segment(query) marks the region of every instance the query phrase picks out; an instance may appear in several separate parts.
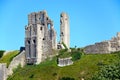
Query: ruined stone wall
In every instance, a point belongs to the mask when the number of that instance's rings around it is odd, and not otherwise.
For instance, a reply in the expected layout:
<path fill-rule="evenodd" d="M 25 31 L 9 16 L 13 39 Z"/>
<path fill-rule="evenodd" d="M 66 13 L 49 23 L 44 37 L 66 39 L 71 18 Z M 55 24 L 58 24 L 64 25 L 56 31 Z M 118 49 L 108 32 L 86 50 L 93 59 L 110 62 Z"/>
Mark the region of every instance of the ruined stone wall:
<path fill-rule="evenodd" d="M 70 58 L 58 58 L 58 66 L 63 67 L 63 66 L 67 66 L 73 64 L 73 63 L 72 59 L 71 61 L 72 57 L 68 57 Z"/>
<path fill-rule="evenodd" d="M 6 80 L 7 78 L 7 72 L 6 63 L 0 63 L 0 80 Z"/>
<path fill-rule="evenodd" d="M 45 40 L 44 42 L 43 49 L 43 53 L 45 53 L 41 56 L 43 56 L 42 59 L 43 60 L 44 60 L 51 55 L 52 55 L 52 44 L 51 40 Z"/>
<path fill-rule="evenodd" d="M 52 42 L 52 49 L 57 49 L 57 45 L 56 38 L 56 32 L 53 27 L 52 25 L 50 29 L 48 32 L 50 38 L 49 38 Z"/>
<path fill-rule="evenodd" d="M 110 40 L 105 41 L 93 44 L 94 45 L 89 45 L 84 48 L 84 52 L 88 54 L 89 53 L 95 54 L 98 53 L 109 53 L 117 51 L 120 51 L 120 33 L 118 32 L 116 37 L 114 37 Z"/>
<path fill-rule="evenodd" d="M 20 65 L 21 65 L 22 68 L 25 64 L 25 51 L 22 51 L 20 54 L 13 58 L 13 59 L 10 63 L 8 67 L 8 69 L 6 63 L 0 63 L 0 80 L 6 80 L 10 74 L 11 76 L 13 72 L 13 69 L 17 68 L 19 64 Z"/>
<path fill-rule="evenodd" d="M 13 71 L 13 69 L 18 67 L 18 65 L 21 65 L 22 68 L 25 64 L 25 51 L 22 51 L 20 54 L 13 58 L 13 59 L 9 65 L 9 67 L 7 69 L 7 75 L 12 75 Z"/>
<path fill-rule="evenodd" d="M 107 42 L 94 43 L 96 44 L 92 45 L 86 46 L 84 52 L 87 53 L 93 53 L 91 54 L 98 53 L 110 53 L 109 50 L 108 46 L 109 48 L 109 42 L 105 41 Z"/>

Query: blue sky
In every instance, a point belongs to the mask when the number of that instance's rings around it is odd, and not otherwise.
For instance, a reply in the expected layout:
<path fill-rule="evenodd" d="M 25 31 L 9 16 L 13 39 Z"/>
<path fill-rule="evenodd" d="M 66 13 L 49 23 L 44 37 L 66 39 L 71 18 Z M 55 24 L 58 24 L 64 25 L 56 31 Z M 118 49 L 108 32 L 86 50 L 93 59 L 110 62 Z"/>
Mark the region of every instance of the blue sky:
<path fill-rule="evenodd" d="M 46 10 L 49 16 L 54 22 L 54 26 L 57 32 L 57 41 L 59 41 L 60 23 L 60 13 L 63 12 L 69 13 L 68 14 L 70 18 L 70 43 L 71 47 L 74 47 L 75 45 L 78 47 L 83 47 L 90 44 L 94 44 L 95 42 L 99 42 L 104 40 L 108 40 L 113 36 L 115 36 L 117 32 L 120 32 L 120 0 L 0 0 L 0 49 L 9 50 L 15 50 L 20 48 L 20 46 L 24 46 L 24 42 L 25 32 L 24 28 L 28 23 L 28 19 L 27 15 L 32 12 L 37 12 L 42 10 Z"/>

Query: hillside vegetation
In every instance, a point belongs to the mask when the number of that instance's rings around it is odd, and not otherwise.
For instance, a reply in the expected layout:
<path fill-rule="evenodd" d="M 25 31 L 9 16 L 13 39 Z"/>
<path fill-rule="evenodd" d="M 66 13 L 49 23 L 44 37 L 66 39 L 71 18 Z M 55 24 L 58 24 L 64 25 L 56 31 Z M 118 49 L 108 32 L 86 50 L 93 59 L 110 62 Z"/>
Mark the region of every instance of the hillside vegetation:
<path fill-rule="evenodd" d="M 93 75 L 91 79 L 92 80 L 120 80 L 120 52 L 114 52 L 118 54 L 117 55 L 118 59 L 112 64 L 101 66 L 100 70 Z"/>
<path fill-rule="evenodd" d="M 17 49 L 16 51 L 12 51 L 7 53 L 6 55 L 1 57 L 0 62 L 1 63 L 7 63 L 7 68 L 8 66 L 14 57 L 18 55 L 19 53 L 19 51 Z"/>
<path fill-rule="evenodd" d="M 6 52 L 4 50 L 0 50 L 0 59 L 2 57 L 4 52 Z"/>
<path fill-rule="evenodd" d="M 9 76 L 8 80 L 81 80 L 81 78 L 84 78 L 86 80 L 90 80 L 91 78 L 94 74 L 95 73 L 99 71 L 102 66 L 106 65 L 110 65 L 116 63 L 119 59 L 118 54 L 116 53 L 112 53 L 114 54 L 91 54 L 85 55 L 87 54 L 82 55 L 80 59 L 75 61 L 74 60 L 74 64 L 69 66 L 62 67 L 58 67 L 57 64 L 57 57 L 55 57 L 51 60 L 49 60 L 49 59 L 44 62 L 40 63 L 42 64 L 36 65 L 26 65 L 25 67 L 21 68 L 20 66 L 16 69 L 14 70 L 14 74 L 11 76 Z"/>

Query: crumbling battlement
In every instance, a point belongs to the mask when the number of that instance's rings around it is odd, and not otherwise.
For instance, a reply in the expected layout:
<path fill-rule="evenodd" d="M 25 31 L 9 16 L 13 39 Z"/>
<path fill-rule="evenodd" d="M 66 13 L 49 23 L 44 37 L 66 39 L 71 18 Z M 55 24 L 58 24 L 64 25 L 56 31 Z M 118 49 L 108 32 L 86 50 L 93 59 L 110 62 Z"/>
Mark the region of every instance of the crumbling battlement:
<path fill-rule="evenodd" d="M 94 54 L 97 53 L 109 53 L 117 51 L 120 51 L 120 32 L 118 32 L 116 37 L 114 37 L 110 40 L 105 41 L 93 44 L 93 45 L 86 46 L 84 49 L 84 52 L 89 54 L 90 53 Z"/>

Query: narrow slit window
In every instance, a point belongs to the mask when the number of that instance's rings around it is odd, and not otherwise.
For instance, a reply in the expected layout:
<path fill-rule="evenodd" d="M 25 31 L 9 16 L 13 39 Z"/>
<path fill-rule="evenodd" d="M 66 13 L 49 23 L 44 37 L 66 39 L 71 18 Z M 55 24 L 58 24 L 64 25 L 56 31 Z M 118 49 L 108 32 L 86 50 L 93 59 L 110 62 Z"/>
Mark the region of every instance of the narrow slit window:
<path fill-rule="evenodd" d="M 42 30 L 42 27 L 40 27 L 40 30 Z"/>
<path fill-rule="evenodd" d="M 33 41 L 34 45 L 36 42 L 34 39 Z"/>
<path fill-rule="evenodd" d="M 28 39 L 27 43 L 30 44 L 30 41 Z"/>

